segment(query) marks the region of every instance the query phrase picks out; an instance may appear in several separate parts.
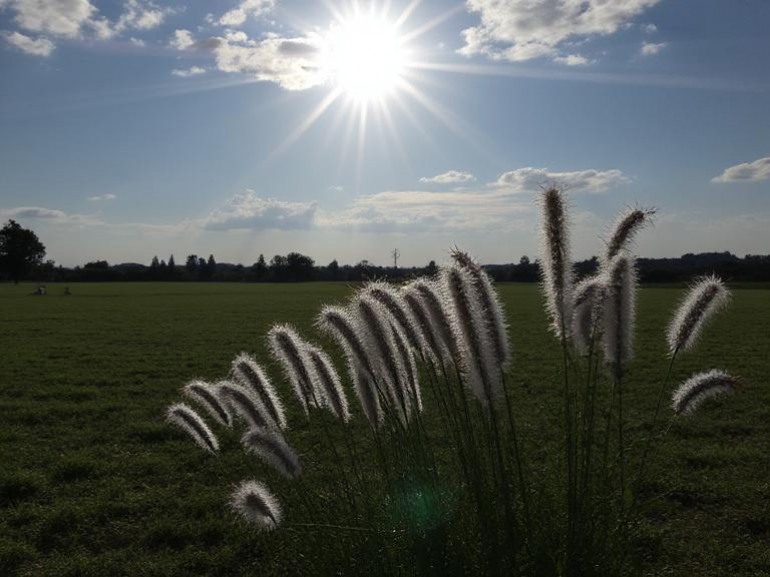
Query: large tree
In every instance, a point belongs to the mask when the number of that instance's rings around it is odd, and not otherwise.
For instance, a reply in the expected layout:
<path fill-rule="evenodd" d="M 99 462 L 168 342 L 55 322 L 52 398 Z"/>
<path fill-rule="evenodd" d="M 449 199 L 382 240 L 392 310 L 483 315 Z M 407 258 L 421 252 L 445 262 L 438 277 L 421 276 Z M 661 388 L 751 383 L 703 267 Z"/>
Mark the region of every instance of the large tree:
<path fill-rule="evenodd" d="M 37 266 L 41 265 L 46 252 L 44 246 L 33 231 L 24 228 L 13 220 L 9 220 L 0 231 L 0 273 L 18 283 L 25 273 Z"/>

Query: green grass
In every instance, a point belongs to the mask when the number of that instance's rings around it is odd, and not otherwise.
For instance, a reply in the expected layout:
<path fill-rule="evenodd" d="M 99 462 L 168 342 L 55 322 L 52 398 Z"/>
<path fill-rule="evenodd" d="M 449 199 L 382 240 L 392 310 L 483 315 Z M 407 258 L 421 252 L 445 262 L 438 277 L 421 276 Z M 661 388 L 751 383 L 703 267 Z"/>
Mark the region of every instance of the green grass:
<path fill-rule="evenodd" d="M 290 486 L 268 475 L 258 462 L 236 450 L 237 438 L 225 437 L 222 457 L 208 457 L 163 422 L 163 408 L 179 399 L 179 387 L 192 377 L 214 380 L 225 375 L 236 352 L 253 351 L 278 381 L 279 372 L 266 354 L 264 336 L 272 322 L 289 322 L 318 341 L 311 324 L 322 303 L 339 301 L 351 293 L 350 286 L 329 283 L 290 285 L 186 284 L 74 284 L 74 296 L 64 298 L 56 285 L 45 298 L 30 297 L 31 286 L 0 285 L 0 575 L 277 575 L 303 573 L 320 566 L 313 561 L 338 555 L 340 571 L 353 566 L 371 572 L 377 559 L 350 558 L 343 538 L 331 539 L 324 532 L 288 528 L 267 536 L 256 534 L 232 515 L 226 506 L 231 485 L 247 477 L 263 478 L 285 499 L 287 523 L 301 511 Z M 680 356 L 675 369 L 676 382 L 703 368 L 722 368 L 744 377 L 749 385 L 738 395 L 708 403 L 691 418 L 678 420 L 653 464 L 643 491 L 649 502 L 634 538 L 634 564 L 646 575 L 770 575 L 770 392 L 766 387 L 770 358 L 770 290 L 736 290 L 731 307 L 710 326 L 695 353 Z M 523 441 L 530 451 L 546 456 L 561 450 L 560 348 L 548 334 L 538 291 L 534 285 L 504 285 L 499 288 L 510 320 L 514 359 L 510 380 Z M 680 288 L 655 288 L 640 292 L 636 356 L 626 387 L 628 430 L 632 437 L 651 416 L 666 365 L 663 332 L 669 314 L 681 294 Z M 339 492 L 335 469 L 318 440 L 318 427 L 307 427 L 285 385 L 280 382 L 293 428 L 290 438 L 302 457 L 307 485 L 333 503 Z M 425 419 L 436 418 L 429 398 Z M 360 417 L 354 425 L 366 434 Z"/>

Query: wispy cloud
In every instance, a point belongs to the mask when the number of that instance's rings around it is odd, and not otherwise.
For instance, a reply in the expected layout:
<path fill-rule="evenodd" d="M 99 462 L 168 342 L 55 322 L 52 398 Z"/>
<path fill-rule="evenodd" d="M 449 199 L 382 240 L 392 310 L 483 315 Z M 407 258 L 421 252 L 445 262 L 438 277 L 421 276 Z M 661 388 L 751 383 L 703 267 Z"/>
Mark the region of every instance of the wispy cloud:
<path fill-rule="evenodd" d="M 31 207 L 0 208 L 0 218 L 5 219 L 15 219 L 25 221 L 40 221 L 58 224 L 71 224 L 82 225 L 99 224 L 100 222 L 97 218 L 91 215 L 73 214 L 67 213 L 61 210 L 30 206 Z"/>
<path fill-rule="evenodd" d="M 46 57 L 50 55 L 55 50 L 55 44 L 46 38 L 33 38 L 17 31 L 4 33 L 3 37 L 7 43 L 30 55 Z"/>
<path fill-rule="evenodd" d="M 468 172 L 453 170 L 448 171 L 431 177 L 422 177 L 418 180 L 423 183 L 449 184 L 454 183 L 466 183 L 474 181 L 475 177 L 472 173 Z"/>
<path fill-rule="evenodd" d="M 565 56 L 558 56 L 553 58 L 554 63 L 563 64 L 569 66 L 585 66 L 591 64 L 591 60 L 584 56 L 579 54 L 569 54 Z"/>
<path fill-rule="evenodd" d="M 195 41 L 191 32 L 186 29 L 176 29 L 169 40 L 169 46 L 181 51 L 187 50 L 195 45 Z"/>
<path fill-rule="evenodd" d="M 480 23 L 463 31 L 464 45 L 460 50 L 461 54 L 469 55 L 482 54 L 495 60 L 522 61 L 540 57 L 563 57 L 559 50 L 560 45 L 569 40 L 611 35 L 622 29 L 649 8 L 657 4 L 661 0 L 626 0 L 614 2 L 603 0 L 586 0 L 579 2 L 559 2 L 548 0 L 467 0 L 468 10 L 479 15 Z"/>
<path fill-rule="evenodd" d="M 565 172 L 556 172 L 543 168 L 525 167 L 501 174 L 491 186 L 505 188 L 515 192 L 531 192 L 552 184 L 567 189 L 572 192 L 599 193 L 629 183 L 631 179 L 618 169 L 603 170 L 589 169 L 585 170 Z"/>
<path fill-rule="evenodd" d="M 751 162 L 743 163 L 729 167 L 724 170 L 722 174 L 712 179 L 712 182 L 717 183 L 740 182 L 753 182 L 766 180 L 770 179 L 770 157 L 763 157 Z"/>
<path fill-rule="evenodd" d="M 259 196 L 252 190 L 247 190 L 231 198 L 222 209 L 215 210 L 199 223 L 202 228 L 209 230 L 266 229 L 288 230 L 312 228 L 318 206 L 314 203 L 287 202 L 270 198 L 263 198 Z"/>
<path fill-rule="evenodd" d="M 275 5 L 275 0 L 243 0 L 237 7 L 226 12 L 217 20 L 218 24 L 222 26 L 229 26 L 231 27 L 243 25 L 248 17 L 256 17 L 272 10 Z"/>
<path fill-rule="evenodd" d="M 640 49 L 640 53 L 644 56 L 650 56 L 658 54 L 661 51 L 667 46 L 667 42 L 654 43 L 648 42 L 643 42 Z"/>
<path fill-rule="evenodd" d="M 185 78 L 193 76 L 201 75 L 206 73 L 206 69 L 198 66 L 193 66 L 187 69 L 172 69 L 171 73 L 173 76 Z"/>
<path fill-rule="evenodd" d="M 87 200 L 94 202 L 100 202 L 113 200 L 118 197 L 114 194 L 108 193 L 106 194 L 88 197 Z"/>

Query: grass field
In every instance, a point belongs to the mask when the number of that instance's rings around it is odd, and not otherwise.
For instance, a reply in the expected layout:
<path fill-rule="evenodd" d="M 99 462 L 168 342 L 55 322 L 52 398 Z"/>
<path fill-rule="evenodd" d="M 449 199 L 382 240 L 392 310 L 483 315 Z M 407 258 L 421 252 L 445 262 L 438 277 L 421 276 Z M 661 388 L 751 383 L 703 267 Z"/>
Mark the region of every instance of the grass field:
<path fill-rule="evenodd" d="M 164 407 L 179 399 L 179 387 L 192 377 L 214 380 L 226 376 L 231 359 L 242 350 L 254 352 L 279 383 L 279 372 L 266 354 L 264 336 L 272 322 L 290 322 L 316 341 L 312 323 L 321 303 L 340 301 L 350 293 L 350 286 L 329 283 L 290 285 L 200 284 L 73 284 L 74 296 L 62 297 L 63 287 L 51 286 L 48 297 L 30 297 L 31 286 L 0 285 L 0 575 L 280 575 L 312 572 L 314 556 L 338 555 L 341 571 L 354 562 L 326 536 L 289 527 L 268 536 L 256 534 L 226 508 L 230 486 L 245 478 L 267 476 L 259 463 L 235 450 L 236 437 L 222 439 L 227 450 L 219 457 L 208 456 L 163 422 Z M 736 289 L 731 307 L 711 324 L 695 353 L 681 356 L 674 371 L 676 382 L 700 369 L 723 368 L 743 377 L 748 384 L 737 396 L 707 403 L 695 416 L 677 421 L 652 468 L 644 490 L 651 500 L 635 541 L 635 563 L 645 575 L 770 575 L 770 389 L 770 289 Z M 499 288 L 510 320 L 514 359 L 510 380 L 525 444 L 558 452 L 560 349 L 547 332 L 539 294 L 535 285 L 504 285 Z M 651 415 L 666 366 L 663 330 L 682 288 L 643 288 L 638 309 L 637 354 L 628 383 L 628 427 L 632 434 Z M 306 425 L 284 384 L 280 382 L 293 427 L 290 437 L 303 459 L 307 486 L 323 498 L 336 496 L 335 470 L 318 447 L 317 430 Z M 288 493 L 285 504 L 287 526 L 298 508 Z M 428 398 L 425 418 L 434 414 Z M 359 415 L 353 425 L 364 429 Z"/>

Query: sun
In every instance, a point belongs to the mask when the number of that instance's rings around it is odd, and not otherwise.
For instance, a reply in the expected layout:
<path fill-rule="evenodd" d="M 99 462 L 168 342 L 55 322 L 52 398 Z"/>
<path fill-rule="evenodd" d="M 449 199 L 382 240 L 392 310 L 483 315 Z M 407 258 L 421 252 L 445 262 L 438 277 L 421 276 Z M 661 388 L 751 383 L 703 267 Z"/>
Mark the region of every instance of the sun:
<path fill-rule="evenodd" d="M 407 52 L 404 40 L 399 34 L 396 25 L 377 15 L 371 14 L 357 14 L 331 26 L 325 39 L 322 60 L 322 66 L 328 79 L 341 93 L 357 103 L 364 104 L 382 100 L 397 90 L 402 82 L 405 69 L 408 64 Z"/>

